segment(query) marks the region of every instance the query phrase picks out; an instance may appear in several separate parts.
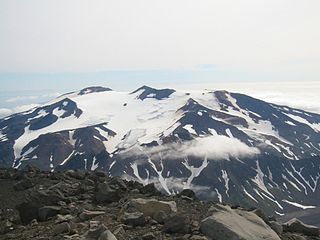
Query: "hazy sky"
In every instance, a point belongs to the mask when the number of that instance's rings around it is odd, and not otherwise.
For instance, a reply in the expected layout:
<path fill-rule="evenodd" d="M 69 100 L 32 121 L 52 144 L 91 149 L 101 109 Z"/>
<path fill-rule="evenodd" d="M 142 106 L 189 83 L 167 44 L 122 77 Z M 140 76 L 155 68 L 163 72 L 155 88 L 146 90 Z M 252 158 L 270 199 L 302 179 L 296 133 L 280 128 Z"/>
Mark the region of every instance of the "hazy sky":
<path fill-rule="evenodd" d="M 110 70 L 152 70 L 157 69 L 184 70 L 213 68 L 222 71 L 247 72 L 256 74 L 273 73 L 278 74 L 280 79 L 301 78 L 312 80 L 320 78 L 320 27 L 319 0 L 147 0 L 0 0 L 0 72 L 90 72 Z"/>
<path fill-rule="evenodd" d="M 42 96 L 49 96 L 90 85 L 102 85 L 122 90 L 131 90 L 140 85 L 163 86 L 184 84 L 205 86 L 207 84 L 232 88 L 224 83 L 250 83 L 241 88 L 244 92 L 248 92 L 254 83 L 266 84 L 280 82 L 295 84 L 297 90 L 303 81 L 313 82 L 311 90 L 320 89 L 320 0 L 314 0 L 0 0 L 0 101 L 0 107 L 14 107 L 13 102 L 33 103 L 38 98 L 34 98 L 33 91 L 37 91 Z M 22 97 L 15 101 L 6 101 L 17 96 Z M 283 95 L 287 88 L 281 88 Z M 25 92 L 21 96 L 16 91 Z"/>

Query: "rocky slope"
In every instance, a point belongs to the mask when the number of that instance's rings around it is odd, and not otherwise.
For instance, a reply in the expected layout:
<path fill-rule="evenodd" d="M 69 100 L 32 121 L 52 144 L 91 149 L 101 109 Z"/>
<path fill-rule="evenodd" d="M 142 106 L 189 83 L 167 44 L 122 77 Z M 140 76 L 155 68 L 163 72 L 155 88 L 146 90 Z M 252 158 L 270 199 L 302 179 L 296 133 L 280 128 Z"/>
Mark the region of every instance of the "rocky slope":
<path fill-rule="evenodd" d="M 138 182 L 122 180 L 118 178 L 109 177 L 102 171 L 90 172 L 76 171 L 70 170 L 66 172 L 42 172 L 34 168 L 29 167 L 23 171 L 0 169 L 0 207 L 0 239 L 43 239 L 124 240 L 136 239 L 149 240 L 173 239 L 188 240 L 223 240 L 232 239 L 258 240 L 262 239 L 277 240 L 320 240 L 320 232 L 318 228 L 306 225 L 295 218 L 284 224 L 279 223 L 274 217 L 267 217 L 258 209 L 245 209 L 239 206 L 230 206 L 212 202 L 205 202 L 198 200 L 194 192 L 186 189 L 177 195 L 167 196 L 163 195 L 151 184 L 144 186 Z"/>

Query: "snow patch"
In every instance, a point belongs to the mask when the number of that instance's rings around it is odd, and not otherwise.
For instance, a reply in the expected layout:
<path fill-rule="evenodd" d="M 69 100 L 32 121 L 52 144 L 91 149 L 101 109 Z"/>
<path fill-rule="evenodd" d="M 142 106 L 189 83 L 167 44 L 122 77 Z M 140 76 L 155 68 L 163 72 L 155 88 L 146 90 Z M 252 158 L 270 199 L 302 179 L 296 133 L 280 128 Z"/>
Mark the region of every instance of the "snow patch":
<path fill-rule="evenodd" d="M 282 201 L 298 208 L 305 209 L 303 210 L 308 209 L 313 209 L 317 207 L 315 206 L 308 206 L 304 205 L 294 202 L 293 202 L 286 200 L 282 200 Z"/>

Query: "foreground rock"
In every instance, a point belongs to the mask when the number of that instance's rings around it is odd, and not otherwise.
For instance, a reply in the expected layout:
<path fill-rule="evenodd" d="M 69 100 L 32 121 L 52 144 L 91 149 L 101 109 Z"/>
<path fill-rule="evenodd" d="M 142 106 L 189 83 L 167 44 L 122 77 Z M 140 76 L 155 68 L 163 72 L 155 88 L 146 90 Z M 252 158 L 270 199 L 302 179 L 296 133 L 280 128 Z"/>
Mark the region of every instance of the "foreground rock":
<path fill-rule="evenodd" d="M 250 240 L 280 240 L 280 237 L 259 217 L 255 213 L 237 209 L 232 209 L 228 206 L 218 205 L 211 208 L 212 214 L 201 222 L 201 232 L 205 234 L 208 237 L 217 240 L 239 240 L 243 239 Z"/>
<path fill-rule="evenodd" d="M 259 210 L 248 211 L 244 209 L 210 202 L 199 201 L 192 190 L 185 190 L 176 196 L 166 196 L 159 193 L 153 184 L 144 186 L 140 183 L 108 177 L 104 172 L 92 172 L 70 171 L 65 173 L 36 171 L 31 169 L 22 173 L 14 170 L 0 170 L 0 239 L 19 240 L 51 239 L 56 240 L 210 240 L 241 240 L 263 240 L 319 240 L 319 229 L 304 224 L 297 220 L 293 220 L 283 225 L 279 223 L 274 219 L 266 216 Z"/>
<path fill-rule="evenodd" d="M 307 225 L 303 223 L 297 219 L 293 218 L 295 219 L 292 219 L 283 225 L 283 228 L 285 232 L 289 232 L 300 233 L 309 236 L 314 236 L 318 237 L 320 236 L 320 232 L 319 228 L 313 226 Z"/>
<path fill-rule="evenodd" d="M 144 199 L 140 198 L 138 199 L 132 199 L 128 204 L 129 207 L 133 207 L 137 209 L 141 212 L 146 216 L 149 216 L 160 223 L 162 223 L 167 216 L 178 211 L 177 210 L 176 202 L 172 201 L 159 201 L 155 199 Z"/>

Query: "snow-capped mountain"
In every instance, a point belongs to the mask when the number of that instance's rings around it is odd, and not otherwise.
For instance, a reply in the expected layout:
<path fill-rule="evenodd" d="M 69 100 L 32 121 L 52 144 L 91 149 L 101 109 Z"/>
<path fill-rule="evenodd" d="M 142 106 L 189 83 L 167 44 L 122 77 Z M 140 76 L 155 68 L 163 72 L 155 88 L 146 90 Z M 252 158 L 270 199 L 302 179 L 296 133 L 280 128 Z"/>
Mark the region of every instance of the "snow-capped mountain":
<path fill-rule="evenodd" d="M 210 197 L 220 201 L 251 206 L 258 206 L 268 210 L 275 209 L 273 213 L 280 215 L 298 208 L 312 208 L 319 204 L 320 194 L 320 115 L 288 107 L 265 102 L 242 94 L 223 91 L 200 91 L 181 92 L 170 89 L 156 89 L 144 86 L 130 93 L 113 91 L 109 88 L 99 87 L 89 87 L 80 91 L 65 94 L 40 107 L 10 116 L 0 120 L 0 166 L 5 167 L 22 168 L 29 163 L 50 171 L 73 169 L 100 170 L 108 171 L 110 175 L 136 179 L 146 184 L 154 181 L 165 192 L 169 194 L 177 192 L 184 188 L 193 188 L 203 197 Z"/>

